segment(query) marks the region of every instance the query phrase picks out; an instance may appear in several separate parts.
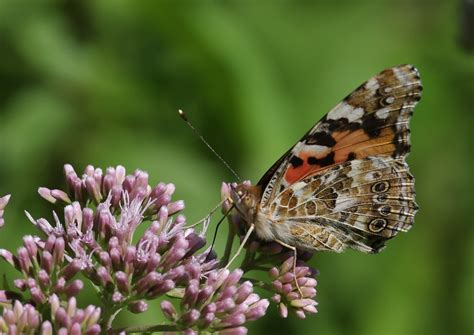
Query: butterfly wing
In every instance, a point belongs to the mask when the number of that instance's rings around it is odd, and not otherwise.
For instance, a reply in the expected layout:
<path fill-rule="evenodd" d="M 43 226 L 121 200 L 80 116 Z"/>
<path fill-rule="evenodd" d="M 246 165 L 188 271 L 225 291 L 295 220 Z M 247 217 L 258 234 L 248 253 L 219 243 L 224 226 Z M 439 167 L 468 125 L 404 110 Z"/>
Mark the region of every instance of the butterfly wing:
<path fill-rule="evenodd" d="M 402 158 L 406 156 L 410 148 L 409 136 L 410 132 L 408 123 L 416 103 L 420 100 L 422 88 L 419 74 L 416 68 L 411 65 L 401 65 L 383 71 L 360 86 L 344 99 L 307 132 L 298 143 L 280 158 L 257 183 L 264 189 L 260 206 L 265 207 L 269 205 L 270 200 L 292 184 L 307 177 L 321 172 L 330 167 L 344 162 L 367 157 L 382 155 L 397 158 Z"/>
<path fill-rule="evenodd" d="M 306 133 L 300 141 L 276 162 L 258 183 L 263 190 L 260 209 L 274 225 L 275 234 L 280 240 L 304 249 L 341 251 L 348 246 L 366 252 L 376 252 L 382 249 L 385 241 L 393 237 L 400 231 L 407 231 L 412 225 L 417 206 L 414 200 L 413 179 L 404 160 L 410 149 L 409 119 L 416 104 L 420 99 L 422 88 L 418 71 L 412 65 L 401 65 L 383 71 L 363 84 L 343 100 Z"/>
<path fill-rule="evenodd" d="M 383 248 L 385 241 L 395 236 L 398 232 L 409 230 L 413 223 L 415 213 L 418 208 L 414 200 L 414 181 L 404 160 L 397 158 L 372 156 L 343 163 L 330 168 L 323 173 L 313 175 L 293 184 L 271 201 L 269 219 L 279 226 L 287 227 L 287 231 L 279 230 L 279 238 L 292 245 L 309 250 L 330 250 L 339 252 L 349 247 L 366 252 L 377 252 Z"/>

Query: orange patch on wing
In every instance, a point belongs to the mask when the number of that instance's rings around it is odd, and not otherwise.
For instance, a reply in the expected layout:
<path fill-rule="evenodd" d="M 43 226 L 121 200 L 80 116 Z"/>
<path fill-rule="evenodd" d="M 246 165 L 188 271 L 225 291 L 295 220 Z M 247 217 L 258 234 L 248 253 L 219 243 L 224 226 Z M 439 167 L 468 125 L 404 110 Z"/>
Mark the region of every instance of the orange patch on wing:
<path fill-rule="evenodd" d="M 335 146 L 321 153 L 309 152 L 301 152 L 298 156 L 303 162 L 300 166 L 296 167 L 290 166 L 287 170 L 284 177 L 285 181 L 291 184 L 341 163 L 345 162 L 349 159 L 349 155 L 353 153 L 356 159 L 361 159 L 370 156 L 381 155 L 379 154 L 389 155 L 393 153 L 396 148 L 393 142 L 395 134 L 392 128 L 383 128 L 378 136 L 371 139 L 363 129 L 359 129 L 355 131 L 334 132 L 332 135 L 337 142 Z M 325 157 L 332 152 L 334 152 L 334 164 L 323 166 L 316 164 L 312 165 L 308 163 L 308 158 L 313 157 L 320 159 Z"/>
<path fill-rule="evenodd" d="M 309 152 L 302 152 L 297 156 L 304 162 L 300 166 L 296 167 L 290 166 L 287 170 L 284 177 L 286 181 L 290 184 L 292 184 L 302 179 L 309 174 L 320 169 L 320 165 L 312 165 L 308 163 L 308 157 L 314 157 L 318 159 L 326 156 L 333 150 L 329 149 L 321 153 Z"/>
<path fill-rule="evenodd" d="M 362 129 L 357 129 L 359 130 L 351 131 L 335 132 L 334 131 L 333 136 L 336 141 L 336 145 L 332 149 L 336 151 L 339 148 L 345 147 L 349 147 L 358 142 L 365 141 L 370 139 L 366 132 Z"/>
<path fill-rule="evenodd" d="M 346 161 L 350 153 L 353 153 L 358 160 L 370 156 L 385 154 L 392 154 L 395 150 L 395 146 L 393 142 L 395 134 L 392 128 L 383 128 L 380 132 L 379 136 L 371 139 L 362 129 L 360 129 L 348 134 L 342 138 L 337 143 L 333 148 L 335 152 L 335 163 L 340 163 Z"/>

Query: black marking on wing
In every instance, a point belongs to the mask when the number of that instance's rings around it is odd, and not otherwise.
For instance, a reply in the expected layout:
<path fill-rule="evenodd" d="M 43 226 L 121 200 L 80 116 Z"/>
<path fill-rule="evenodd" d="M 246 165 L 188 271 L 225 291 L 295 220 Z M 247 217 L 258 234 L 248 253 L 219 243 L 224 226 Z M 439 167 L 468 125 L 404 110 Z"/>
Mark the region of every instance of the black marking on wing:
<path fill-rule="evenodd" d="M 291 159 L 290 160 L 290 165 L 291 163 L 293 167 L 296 168 L 302 165 L 303 165 L 304 161 L 300 158 L 294 155 L 293 155 Z"/>
<path fill-rule="evenodd" d="M 333 147 L 336 143 L 336 142 L 333 137 L 329 134 L 325 132 L 316 132 L 308 137 L 306 140 L 306 144 L 310 145 L 315 144 L 328 147 Z"/>
<path fill-rule="evenodd" d="M 334 164 L 334 157 L 335 153 L 333 152 L 330 153 L 322 158 L 318 159 L 315 157 L 308 157 L 307 162 L 311 165 L 318 165 L 322 167 L 327 166 Z"/>

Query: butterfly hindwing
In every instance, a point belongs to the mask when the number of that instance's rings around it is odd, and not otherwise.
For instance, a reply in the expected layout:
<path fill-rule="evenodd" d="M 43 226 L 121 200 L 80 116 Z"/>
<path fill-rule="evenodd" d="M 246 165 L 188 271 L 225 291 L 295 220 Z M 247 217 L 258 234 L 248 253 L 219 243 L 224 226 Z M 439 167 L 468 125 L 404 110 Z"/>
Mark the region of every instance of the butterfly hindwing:
<path fill-rule="evenodd" d="M 366 252 L 376 252 L 382 249 L 385 241 L 393 237 L 400 231 L 407 231 L 412 225 L 417 206 L 414 200 L 414 189 L 413 178 L 409 172 L 407 164 L 402 159 L 373 157 L 369 157 L 362 159 L 356 159 L 333 167 L 321 174 L 314 175 L 293 184 L 273 199 L 270 207 L 271 219 L 277 226 L 282 224 L 290 230 L 284 235 L 295 245 L 308 250 L 331 250 L 339 252 L 350 247 Z"/>

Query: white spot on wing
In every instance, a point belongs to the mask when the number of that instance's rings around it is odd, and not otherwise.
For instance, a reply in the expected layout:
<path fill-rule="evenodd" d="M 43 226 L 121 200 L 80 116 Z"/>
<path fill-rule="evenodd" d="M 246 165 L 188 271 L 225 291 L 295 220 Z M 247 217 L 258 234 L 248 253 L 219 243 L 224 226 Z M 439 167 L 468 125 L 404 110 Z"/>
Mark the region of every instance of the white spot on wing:
<path fill-rule="evenodd" d="M 393 67 L 393 71 L 396 77 L 401 83 L 405 83 L 406 81 L 404 73 L 400 69 L 395 67 L 394 69 Z"/>
<path fill-rule="evenodd" d="M 329 148 L 327 146 L 317 145 L 310 145 L 312 150 L 313 150 L 317 153 L 326 153 Z"/>
<path fill-rule="evenodd" d="M 370 78 L 372 79 L 369 79 L 364 87 L 369 90 L 377 90 L 379 87 L 378 81 L 374 78 Z"/>
<path fill-rule="evenodd" d="M 380 169 L 384 168 L 388 166 L 388 161 L 381 158 L 380 158 L 375 157 L 371 159 L 372 164 L 375 169 Z"/>
<path fill-rule="evenodd" d="M 299 192 L 307 186 L 307 183 L 305 182 L 299 181 L 301 182 L 298 182 L 292 185 L 292 187 L 291 187 L 296 194 L 300 194 L 297 192 Z"/>
<path fill-rule="evenodd" d="M 361 108 L 355 108 L 345 102 L 342 102 L 332 110 L 328 113 L 327 117 L 328 119 L 337 120 L 343 118 L 347 118 L 349 122 L 353 122 L 359 119 L 363 116 L 364 112 L 365 111 Z"/>
<path fill-rule="evenodd" d="M 344 211 L 345 210 L 350 207 L 357 204 L 357 203 L 356 199 L 351 198 L 347 197 L 341 197 L 341 196 L 336 199 L 335 207 L 333 211 L 336 212 Z"/>
<path fill-rule="evenodd" d="M 390 109 L 386 107 L 386 108 L 379 109 L 375 114 L 380 119 L 385 119 L 389 116 L 390 110 Z"/>
<path fill-rule="evenodd" d="M 360 168 L 361 162 L 361 160 L 354 160 L 352 161 L 351 162 L 351 169 L 347 174 L 348 177 L 353 177 L 353 176 L 358 174 Z"/>
<path fill-rule="evenodd" d="M 394 102 L 395 100 L 396 99 L 392 96 L 390 96 L 386 98 L 385 101 L 386 103 L 390 104 Z"/>

